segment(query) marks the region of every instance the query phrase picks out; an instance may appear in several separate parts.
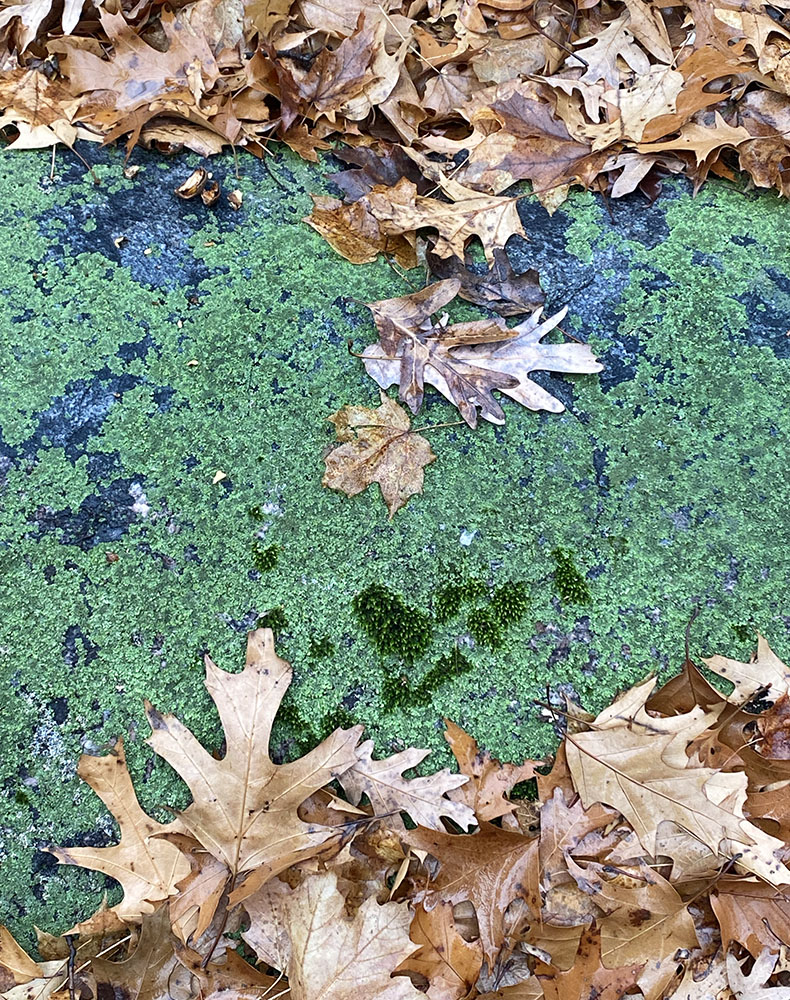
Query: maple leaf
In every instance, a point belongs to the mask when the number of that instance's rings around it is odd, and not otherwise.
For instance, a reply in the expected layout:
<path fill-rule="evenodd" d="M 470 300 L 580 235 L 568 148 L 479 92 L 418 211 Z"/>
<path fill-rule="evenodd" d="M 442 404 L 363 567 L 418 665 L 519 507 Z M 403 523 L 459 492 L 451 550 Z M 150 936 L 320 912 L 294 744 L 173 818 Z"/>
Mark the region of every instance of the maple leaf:
<path fill-rule="evenodd" d="M 539 911 L 539 896 L 537 886 L 538 841 L 482 821 L 478 831 L 470 835 L 455 835 L 430 831 L 418 828 L 403 835 L 402 840 L 413 848 L 428 852 L 439 861 L 439 870 L 429 887 L 418 891 L 415 897 L 429 911 L 440 902 L 457 903 L 468 900 L 475 906 L 484 956 L 491 968 L 505 940 L 504 914 L 511 902 L 518 898 L 524 899 L 531 910 Z"/>
<path fill-rule="evenodd" d="M 491 393 L 496 388 L 529 409 L 562 412 L 565 405 L 528 377 L 532 371 L 595 372 L 602 369 L 586 344 L 541 344 L 542 339 L 560 324 L 566 313 L 566 309 L 541 322 L 542 310 L 538 310 L 517 326 L 508 329 L 501 319 L 451 325 L 430 323 L 430 315 L 458 293 L 458 279 L 445 279 L 413 295 L 370 304 L 382 339 L 362 352 L 366 370 L 383 389 L 400 382 L 400 398 L 416 413 L 422 402 L 424 382 L 431 384 L 456 406 L 466 422 L 475 428 L 479 415 L 493 423 L 504 424 L 504 412 Z"/>
<path fill-rule="evenodd" d="M 335 828 L 303 822 L 296 811 L 305 799 L 349 768 L 356 760 L 355 748 L 362 727 L 335 731 L 310 753 L 288 764 L 276 765 L 269 758 L 268 748 L 273 720 L 293 675 L 289 664 L 276 655 L 272 630 L 264 628 L 249 633 L 245 669 L 238 675 L 222 671 L 206 656 L 206 686 L 217 707 L 225 731 L 226 753 L 221 759 L 214 758 L 174 716 L 161 714 L 147 702 L 147 715 L 153 731 L 148 744 L 173 767 L 189 787 L 195 801 L 178 815 L 180 824 L 214 857 L 223 861 L 234 886 L 240 876 L 256 868 L 255 877 L 233 898 L 234 902 L 298 860 L 312 855 L 339 834 Z"/>
<path fill-rule="evenodd" d="M 469 778 L 461 774 L 453 774 L 446 769 L 430 775 L 406 779 L 401 772 L 416 767 L 430 754 L 430 750 L 410 748 L 379 761 L 372 760 L 373 740 L 367 740 L 358 747 L 358 760 L 338 779 L 354 805 L 358 805 L 363 795 L 367 795 L 375 815 L 404 812 L 419 826 L 444 832 L 442 817 L 451 818 L 459 827 L 466 828 L 476 823 L 474 810 L 462 802 L 452 801 L 446 795 L 467 783 Z"/>
<path fill-rule="evenodd" d="M 601 955 L 601 931 L 595 928 L 582 931 L 575 963 L 569 971 L 557 971 L 551 976 L 538 977 L 546 1000 L 619 1000 L 623 993 L 635 985 L 644 966 L 644 962 L 613 968 L 603 966 Z"/>
<path fill-rule="evenodd" d="M 112 909 L 122 920 L 135 921 L 145 914 L 153 912 L 156 903 L 176 893 L 177 883 L 189 873 L 189 863 L 178 848 L 159 835 L 181 830 L 180 823 L 161 824 L 149 817 L 140 807 L 126 764 L 123 740 L 118 740 L 110 754 L 103 757 L 84 755 L 79 760 L 78 774 L 96 793 L 117 821 L 121 835 L 120 843 L 110 847 L 47 847 L 61 864 L 72 864 L 102 872 L 118 881 L 124 891 L 123 900 Z"/>
<path fill-rule="evenodd" d="M 451 904 L 441 903 L 428 912 L 421 904 L 416 905 L 410 929 L 411 940 L 420 947 L 398 967 L 398 972 L 411 971 L 424 976 L 429 982 L 428 996 L 433 1000 L 457 1000 L 468 995 L 479 976 L 482 964 L 482 952 L 479 941 L 469 942 L 464 939 L 456 928 Z"/>
<path fill-rule="evenodd" d="M 776 962 L 776 957 L 767 951 L 756 960 L 748 976 L 744 975 L 741 965 L 733 954 L 728 954 L 726 959 L 727 975 L 730 987 L 736 1000 L 790 1000 L 790 987 L 776 986 L 766 986 L 767 982 L 774 969 Z"/>
<path fill-rule="evenodd" d="M 487 751 L 479 748 L 477 742 L 459 726 L 445 719 L 445 737 L 457 761 L 461 774 L 469 776 L 468 782 L 450 793 L 450 797 L 467 805 L 474 813 L 478 820 L 489 821 L 512 813 L 517 804 L 507 798 L 515 785 L 533 778 L 537 762 L 529 760 L 520 765 L 502 764 Z"/>
<path fill-rule="evenodd" d="M 347 405 L 328 418 L 335 426 L 340 445 L 334 448 L 325 458 L 326 472 L 321 482 L 324 486 L 341 491 L 348 496 L 356 495 L 377 482 L 391 519 L 410 497 L 423 491 L 424 468 L 436 458 L 427 439 L 412 430 L 408 414 L 382 392 L 380 408 L 376 409 L 355 405 Z"/>
<path fill-rule="evenodd" d="M 287 969 L 290 991 L 295 1000 L 416 1000 L 422 996 L 406 977 L 392 977 L 392 973 L 417 947 L 409 938 L 410 915 L 407 905 L 391 902 L 380 905 L 374 897 L 366 900 L 351 919 L 346 912 L 344 897 L 337 889 L 337 875 L 331 871 L 305 879 L 283 902 L 283 918 L 291 943 L 292 952 Z"/>
<path fill-rule="evenodd" d="M 656 681 L 651 679 L 626 692 L 593 721 L 594 731 L 567 736 L 566 753 L 573 780 L 586 807 L 600 801 L 617 808 L 633 827 L 646 851 L 655 856 L 658 827 L 663 822 L 672 820 L 716 852 L 729 845 L 743 867 L 756 868 L 772 885 L 790 882 L 790 873 L 774 856 L 781 843 L 765 834 L 742 817 L 746 792 L 746 775 L 720 772 L 708 767 L 692 766 L 685 753 L 686 744 L 710 726 L 716 716 L 698 709 L 668 718 L 649 716 L 644 705 Z"/>

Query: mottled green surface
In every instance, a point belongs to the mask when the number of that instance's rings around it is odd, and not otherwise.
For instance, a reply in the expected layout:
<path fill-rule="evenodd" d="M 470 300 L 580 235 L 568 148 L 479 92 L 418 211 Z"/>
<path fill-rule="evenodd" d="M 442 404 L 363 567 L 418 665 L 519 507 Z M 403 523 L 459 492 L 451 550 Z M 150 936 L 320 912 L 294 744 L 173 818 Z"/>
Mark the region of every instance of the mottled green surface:
<path fill-rule="evenodd" d="M 321 181 L 317 170 L 281 156 L 267 169 L 251 159 L 213 161 L 216 174 L 245 191 L 241 213 L 177 201 L 171 190 L 190 168 L 140 154 L 143 171 L 125 181 L 118 153 L 100 155 L 97 187 L 76 160 L 61 159 L 50 181 L 48 153 L 0 156 L 1 518 L 0 916 L 28 941 L 33 923 L 55 930 L 96 907 L 104 881 L 75 869 L 54 869 L 43 843 L 105 843 L 115 832 L 101 804 L 74 776 L 77 759 L 124 734 L 132 771 L 146 807 L 184 804 L 184 790 L 144 744 L 143 696 L 176 713 L 211 747 L 219 744 L 218 724 L 201 684 L 203 651 L 227 669 L 241 666 L 246 630 L 268 614 L 297 676 L 277 736 L 279 754 L 295 754 L 339 721 L 364 721 L 382 750 L 410 743 L 442 748 L 441 717 L 448 714 L 504 758 L 544 753 L 555 738 L 532 701 L 570 688 L 592 709 L 645 672 L 679 664 L 686 621 L 699 603 L 691 653 L 747 655 L 755 626 L 787 653 L 790 558 L 785 540 L 790 329 L 790 228 L 784 203 L 722 185 L 709 187 L 694 201 L 678 186 L 651 208 L 635 198 L 606 209 L 590 195 L 578 195 L 551 220 L 527 200 L 523 210 L 532 241 L 516 255 L 541 269 L 552 309 L 570 303 L 569 329 L 592 341 L 608 366 L 602 377 L 542 378 L 570 407 L 564 415 L 535 415 L 506 400 L 507 426 L 439 429 L 430 435 L 439 460 L 427 470 L 425 490 L 389 523 L 376 488 L 352 500 L 321 489 L 322 451 L 332 438 L 326 416 L 346 402 L 375 402 L 377 389 L 345 346 L 374 338 L 364 301 L 410 291 L 385 264 L 356 269 L 299 221 Z M 397 621 L 425 632 L 427 651 L 409 663 L 377 650 L 351 607 L 354 598 L 374 584 L 386 588 Z M 526 616 L 510 625 L 502 589 L 508 581 L 523 584 L 530 602 Z M 447 403 L 432 395 L 418 424 L 455 419 Z M 464 603 L 448 601 L 447 589 L 471 580 Z M 469 631 L 499 648 L 475 645 Z"/>

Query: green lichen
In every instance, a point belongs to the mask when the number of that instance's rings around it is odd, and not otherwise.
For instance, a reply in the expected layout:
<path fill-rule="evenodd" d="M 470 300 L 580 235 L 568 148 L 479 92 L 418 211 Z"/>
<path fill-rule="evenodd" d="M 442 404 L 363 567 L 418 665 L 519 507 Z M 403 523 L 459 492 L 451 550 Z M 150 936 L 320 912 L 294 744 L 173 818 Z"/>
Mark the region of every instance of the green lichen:
<path fill-rule="evenodd" d="M 273 544 L 266 546 L 263 545 L 261 539 L 256 538 L 252 546 L 253 562 L 255 568 L 261 572 L 268 572 L 274 569 L 277 565 L 279 558 L 281 548 L 278 544 Z"/>
<path fill-rule="evenodd" d="M 406 605 L 400 595 L 380 584 L 372 584 L 356 595 L 352 602 L 352 608 L 363 630 L 377 650 L 383 655 L 394 655 L 406 662 L 412 662 L 422 656 L 430 646 L 433 631 L 430 619 L 426 614 L 411 606 Z"/>
<path fill-rule="evenodd" d="M 562 602 L 570 604 L 588 604 L 591 600 L 590 590 L 587 581 L 575 564 L 572 552 L 561 548 L 555 548 L 551 554 L 555 563 L 554 584 Z"/>

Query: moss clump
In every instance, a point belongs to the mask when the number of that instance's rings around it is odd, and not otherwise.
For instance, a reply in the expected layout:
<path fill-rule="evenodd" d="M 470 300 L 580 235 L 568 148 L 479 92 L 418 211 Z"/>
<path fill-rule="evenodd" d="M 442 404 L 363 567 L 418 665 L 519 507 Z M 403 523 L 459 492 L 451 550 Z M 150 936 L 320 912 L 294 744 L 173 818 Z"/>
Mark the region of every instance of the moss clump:
<path fill-rule="evenodd" d="M 267 546 L 263 546 L 260 539 L 255 539 L 252 549 L 254 567 L 262 572 L 268 572 L 275 568 L 279 558 L 280 546 L 274 544 Z"/>
<path fill-rule="evenodd" d="M 309 655 L 311 659 L 320 660 L 332 655 L 335 651 L 334 645 L 328 637 L 324 636 L 318 638 L 311 636 L 309 642 Z"/>
<path fill-rule="evenodd" d="M 496 619 L 501 627 L 506 628 L 520 621 L 526 613 L 529 605 L 527 586 L 522 582 L 510 581 L 495 589 L 492 600 L 489 606 L 489 610 Z"/>
<path fill-rule="evenodd" d="M 729 626 L 741 643 L 747 643 L 754 640 L 755 636 L 755 629 L 752 625 L 744 624 L 732 624 Z"/>
<path fill-rule="evenodd" d="M 573 553 L 561 548 L 557 548 L 552 551 L 552 557 L 555 562 L 554 582 L 559 596 L 564 603 L 585 604 L 589 603 L 591 599 L 589 587 L 586 579 L 573 562 Z"/>
<path fill-rule="evenodd" d="M 339 705 L 335 710 L 326 714 L 321 720 L 319 738 L 324 739 L 337 729 L 348 729 L 353 727 L 355 723 L 348 710 Z"/>
<path fill-rule="evenodd" d="M 282 606 L 270 610 L 258 618 L 257 625 L 258 628 L 271 628 L 277 638 L 288 626 L 288 621 Z"/>
<path fill-rule="evenodd" d="M 386 711 L 422 706 L 430 703 L 436 691 L 440 686 L 473 670 L 473 665 L 455 646 L 451 653 L 440 658 L 433 668 L 429 670 L 418 684 L 412 687 L 407 675 L 403 674 L 387 677 L 382 687 L 381 698 Z"/>
<path fill-rule="evenodd" d="M 438 622 L 447 622 L 459 613 L 464 603 L 486 596 L 488 589 L 484 581 L 476 578 L 472 578 L 459 583 L 453 583 L 443 586 L 436 592 L 433 603 L 434 614 Z"/>
<path fill-rule="evenodd" d="M 262 509 L 259 505 L 255 505 L 250 507 L 247 512 L 249 517 L 253 520 L 257 522 L 261 522 L 266 518 Z"/>
<path fill-rule="evenodd" d="M 467 619 L 467 628 L 476 644 L 485 646 L 492 650 L 500 647 L 502 642 L 502 632 L 500 624 L 490 607 L 489 607 L 476 609 L 470 612 Z"/>
<path fill-rule="evenodd" d="M 352 608 L 366 635 L 381 655 L 394 655 L 407 662 L 413 662 L 425 653 L 432 639 L 431 619 L 419 610 L 405 604 L 400 596 L 382 585 L 374 584 L 369 586 L 355 596 L 352 602 Z"/>

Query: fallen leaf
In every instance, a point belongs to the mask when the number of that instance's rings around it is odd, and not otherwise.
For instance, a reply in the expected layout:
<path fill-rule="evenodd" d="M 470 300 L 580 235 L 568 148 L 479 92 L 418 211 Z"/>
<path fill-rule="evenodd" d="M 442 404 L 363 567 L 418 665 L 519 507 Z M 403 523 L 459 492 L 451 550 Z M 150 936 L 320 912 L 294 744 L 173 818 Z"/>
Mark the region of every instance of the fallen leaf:
<path fill-rule="evenodd" d="M 419 973 L 430 983 L 427 994 L 430 1000 L 457 1000 L 468 995 L 480 974 L 482 962 L 482 952 L 479 941 L 467 942 L 457 931 L 453 915 L 453 907 L 447 903 L 441 903 L 428 911 L 419 903 L 415 908 L 410 930 L 411 940 L 420 947 L 399 966 L 398 971 L 409 971 Z"/>
<path fill-rule="evenodd" d="M 378 483 L 391 518 L 414 495 L 422 491 L 424 480 L 424 468 L 436 458 L 427 440 L 412 430 L 408 415 L 382 392 L 379 409 L 347 405 L 328 418 L 335 426 L 339 444 L 325 458 L 326 471 L 322 480 L 324 486 L 341 491 L 348 496 L 357 495 L 373 483 Z"/>
<path fill-rule="evenodd" d="M 726 960 L 727 974 L 730 987 L 736 1000 L 790 1000 L 790 987 L 776 986 L 768 986 L 767 982 L 776 964 L 776 958 L 771 954 L 766 952 L 756 960 L 753 967 L 748 975 L 744 975 L 741 965 L 733 954 L 728 954 Z"/>
<path fill-rule="evenodd" d="M 110 847 L 51 847 L 46 849 L 62 864 L 72 864 L 102 872 L 118 881 L 123 889 L 123 899 L 112 909 L 122 921 L 138 921 L 142 915 L 153 913 L 157 903 L 175 894 L 177 883 L 189 873 L 189 862 L 174 845 L 156 835 L 181 831 L 180 823 L 161 824 L 150 817 L 141 809 L 127 768 L 123 743 L 120 739 L 109 754 L 103 757 L 82 755 L 78 767 L 78 774 L 96 793 L 115 818 L 121 834 L 120 843 Z"/>

